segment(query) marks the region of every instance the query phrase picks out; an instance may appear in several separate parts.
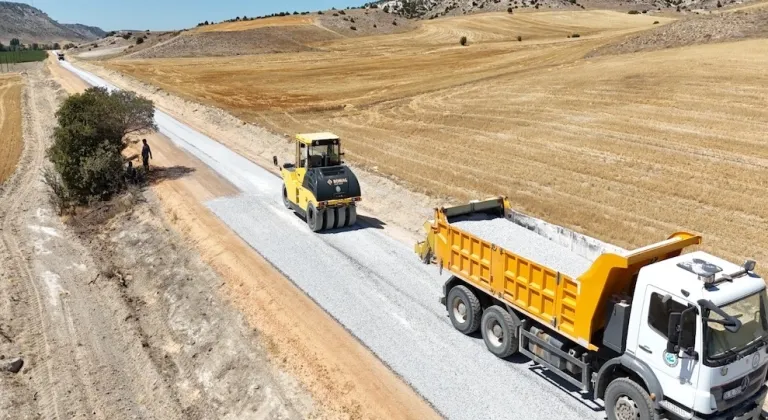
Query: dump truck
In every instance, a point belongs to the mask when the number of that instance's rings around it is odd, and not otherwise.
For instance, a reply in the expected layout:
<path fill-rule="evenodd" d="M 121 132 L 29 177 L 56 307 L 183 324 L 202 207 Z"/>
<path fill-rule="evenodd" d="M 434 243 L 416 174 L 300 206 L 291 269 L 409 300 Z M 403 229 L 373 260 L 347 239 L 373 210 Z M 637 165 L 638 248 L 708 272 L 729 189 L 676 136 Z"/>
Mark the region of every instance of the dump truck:
<path fill-rule="evenodd" d="M 295 163 L 284 163 L 280 170 L 283 181 L 282 199 L 285 206 L 304 217 L 310 229 L 314 232 L 324 230 L 351 226 L 355 224 L 357 219 L 356 205 L 361 199 L 361 191 L 359 183 L 353 171 L 344 164 L 340 138 L 334 133 L 318 133 L 298 134 L 295 138 Z M 277 157 L 273 156 L 273 164 L 279 167 Z"/>
<path fill-rule="evenodd" d="M 511 209 L 508 198 L 500 197 L 453 207 L 435 209 L 434 220 L 425 222 L 426 239 L 415 246 L 415 251 L 424 263 L 437 264 L 439 271 L 448 270 L 441 299 L 452 325 L 467 336 L 479 330 L 488 350 L 501 359 L 519 353 L 564 379 L 589 397 L 602 400 L 609 420 L 673 418 L 688 419 L 759 419 L 766 396 L 768 327 L 765 281 L 755 273 L 755 262 L 750 260 L 740 266 L 699 250 L 683 253 L 684 249 L 701 244 L 701 235 L 679 231 L 660 242 L 629 251 Z"/>

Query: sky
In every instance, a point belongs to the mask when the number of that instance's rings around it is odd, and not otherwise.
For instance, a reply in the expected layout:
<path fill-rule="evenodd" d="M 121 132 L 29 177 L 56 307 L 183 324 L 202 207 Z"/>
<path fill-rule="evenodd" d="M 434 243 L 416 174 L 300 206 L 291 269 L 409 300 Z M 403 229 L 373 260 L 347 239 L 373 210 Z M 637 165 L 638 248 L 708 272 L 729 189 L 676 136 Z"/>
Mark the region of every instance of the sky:
<path fill-rule="evenodd" d="M 104 1 L 84 0 L 9 0 L 33 5 L 61 23 L 78 23 L 99 27 L 107 31 L 124 29 L 143 30 L 164 30 L 190 28 L 203 21 L 219 21 L 245 15 L 249 17 L 282 12 L 327 10 L 332 7 L 343 8 L 350 6 L 360 6 L 369 0 L 210 0 L 108 0 Z"/>

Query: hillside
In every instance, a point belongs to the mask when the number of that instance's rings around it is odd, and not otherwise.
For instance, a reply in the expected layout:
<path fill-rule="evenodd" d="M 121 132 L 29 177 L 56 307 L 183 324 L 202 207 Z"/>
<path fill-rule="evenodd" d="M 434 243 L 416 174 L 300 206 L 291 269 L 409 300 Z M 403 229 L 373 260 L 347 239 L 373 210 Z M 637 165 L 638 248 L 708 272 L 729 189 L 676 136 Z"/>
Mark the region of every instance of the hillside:
<path fill-rule="evenodd" d="M 495 12 L 529 8 L 540 9 L 551 9 L 575 7 L 582 8 L 618 10 L 653 10 L 660 11 L 665 10 L 678 11 L 709 10 L 718 9 L 718 4 L 722 6 L 742 3 L 742 0 L 383 0 L 367 4 L 367 6 L 381 9 L 390 13 L 410 18 L 425 19 L 432 19 L 444 16 L 457 16 L 488 12 Z"/>
<path fill-rule="evenodd" d="M 105 31 L 98 27 L 91 26 L 80 24 L 64 24 L 62 25 L 77 33 L 83 36 L 85 40 L 93 40 L 102 38 L 106 35 Z"/>
<path fill-rule="evenodd" d="M 22 43 L 72 41 L 84 41 L 96 39 L 106 32 L 98 28 L 75 24 L 62 24 L 54 20 L 42 11 L 26 4 L 0 1 L 0 42 L 6 43 L 13 38 L 19 38 Z"/>

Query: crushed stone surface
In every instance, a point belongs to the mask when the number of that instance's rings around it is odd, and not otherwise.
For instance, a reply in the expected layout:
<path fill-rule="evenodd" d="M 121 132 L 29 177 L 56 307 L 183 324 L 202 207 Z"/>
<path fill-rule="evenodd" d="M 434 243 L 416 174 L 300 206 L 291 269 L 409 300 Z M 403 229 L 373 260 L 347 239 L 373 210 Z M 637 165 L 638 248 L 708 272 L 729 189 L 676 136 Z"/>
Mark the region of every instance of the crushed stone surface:
<path fill-rule="evenodd" d="M 575 278 L 584 273 L 591 265 L 591 261 L 552 241 L 507 219 L 501 217 L 484 220 L 463 220 L 452 223 L 453 226 L 479 237 L 533 262 L 540 264 Z"/>

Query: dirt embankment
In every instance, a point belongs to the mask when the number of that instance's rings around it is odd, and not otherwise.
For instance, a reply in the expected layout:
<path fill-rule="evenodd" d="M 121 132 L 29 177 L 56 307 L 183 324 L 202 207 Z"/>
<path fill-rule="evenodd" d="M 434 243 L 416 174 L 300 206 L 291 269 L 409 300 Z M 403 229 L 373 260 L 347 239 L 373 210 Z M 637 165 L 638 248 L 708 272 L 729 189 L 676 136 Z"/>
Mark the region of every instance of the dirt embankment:
<path fill-rule="evenodd" d="M 0 418 L 166 418 L 305 418 L 314 412 L 313 402 L 295 382 L 272 367 L 257 335 L 220 291 L 221 281 L 165 224 L 151 192 L 134 196 L 149 201 L 145 203 L 119 200 L 72 220 L 80 227 L 75 229 L 61 221 L 49 204 L 39 172 L 47 165 L 45 155 L 55 122 L 51 117 L 64 95 L 41 66 L 28 72 L 24 94 L 24 130 L 25 148 L 19 169 L 0 194 L 0 364 L 20 356 L 25 363 L 18 374 L 0 372 Z"/>
<path fill-rule="evenodd" d="M 21 99 L 22 83 L 21 78 L 17 75 L 0 75 L 0 185 L 11 176 L 15 169 L 23 148 L 21 120 Z"/>
<path fill-rule="evenodd" d="M 681 47 L 692 45 L 732 41 L 743 39 L 768 37 L 768 9 L 749 10 L 692 17 L 676 21 L 639 34 L 630 36 L 618 42 L 601 47 L 588 54 L 587 58 L 607 55 L 614 55 Z"/>

